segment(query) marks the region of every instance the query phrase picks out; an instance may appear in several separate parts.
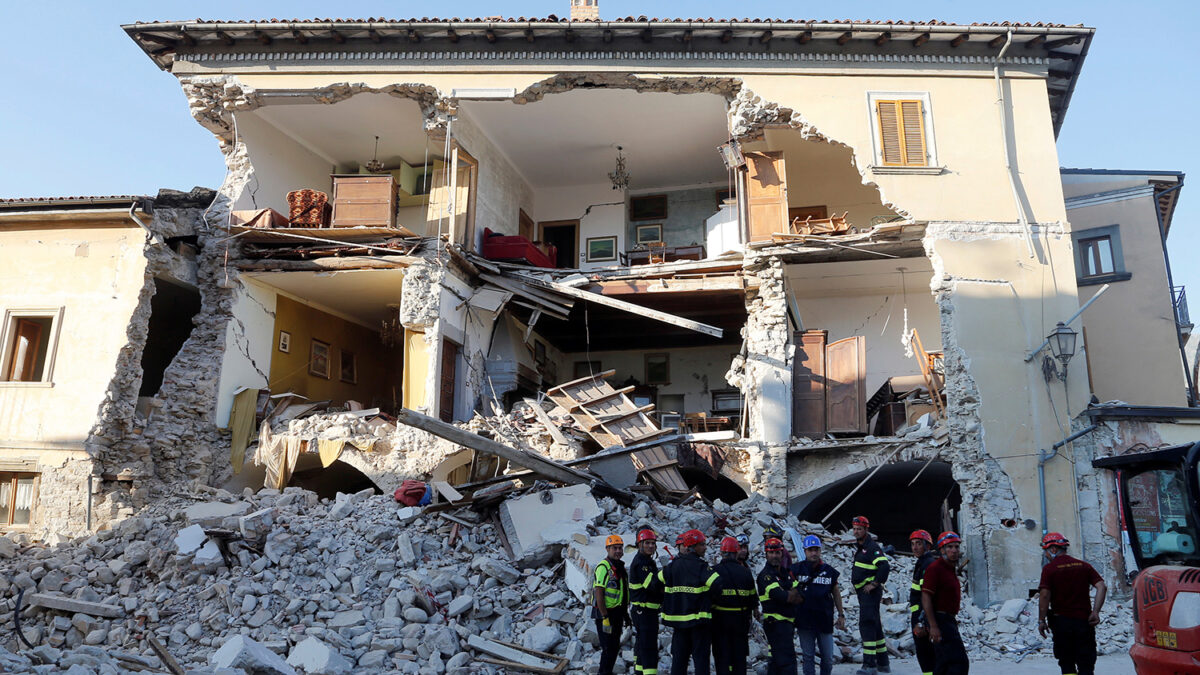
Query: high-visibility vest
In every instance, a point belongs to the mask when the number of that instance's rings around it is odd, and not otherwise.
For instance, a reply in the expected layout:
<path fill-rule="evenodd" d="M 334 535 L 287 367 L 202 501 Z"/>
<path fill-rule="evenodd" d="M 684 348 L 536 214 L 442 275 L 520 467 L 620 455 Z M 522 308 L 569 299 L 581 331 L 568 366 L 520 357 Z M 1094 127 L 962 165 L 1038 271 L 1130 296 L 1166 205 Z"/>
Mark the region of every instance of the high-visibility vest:
<path fill-rule="evenodd" d="M 712 621 L 712 597 L 718 576 L 706 562 L 693 553 L 682 553 L 658 573 L 658 578 L 663 587 L 664 596 L 661 617 L 664 624 L 679 628 L 683 628 Z"/>
<path fill-rule="evenodd" d="M 628 585 L 626 579 L 618 575 L 611 562 L 606 558 L 597 565 L 595 571 L 594 587 L 604 588 L 605 607 L 609 609 L 625 606 L 628 598 Z"/>
<path fill-rule="evenodd" d="M 658 569 L 656 563 L 652 557 L 639 552 L 630 563 L 629 570 L 629 584 L 631 604 L 649 610 L 655 611 L 660 610 L 663 596 L 662 590 L 657 578 Z"/>
<path fill-rule="evenodd" d="M 718 612 L 749 612 L 758 605 L 758 595 L 754 578 L 748 568 L 736 561 L 726 560 L 718 564 L 713 570 L 719 575 L 719 592 L 713 602 L 713 611 Z"/>
<path fill-rule="evenodd" d="M 787 568 L 773 566 L 768 563 L 759 574 L 757 578 L 758 598 L 762 605 L 762 616 L 764 620 L 770 619 L 781 621 L 794 622 L 794 608 L 785 601 L 791 589 L 796 587 L 797 582 Z"/>
<path fill-rule="evenodd" d="M 923 621 L 923 617 L 921 595 L 923 587 L 923 579 L 926 568 L 937 558 L 933 551 L 928 551 L 916 560 L 913 572 L 909 596 L 909 608 L 911 616 L 911 623 L 914 627 Z"/>
<path fill-rule="evenodd" d="M 853 567 L 851 573 L 851 582 L 856 591 L 873 582 L 882 586 L 887 580 L 890 570 L 888 559 L 883 553 L 875 540 L 868 534 L 866 542 L 857 548 L 853 561 Z"/>

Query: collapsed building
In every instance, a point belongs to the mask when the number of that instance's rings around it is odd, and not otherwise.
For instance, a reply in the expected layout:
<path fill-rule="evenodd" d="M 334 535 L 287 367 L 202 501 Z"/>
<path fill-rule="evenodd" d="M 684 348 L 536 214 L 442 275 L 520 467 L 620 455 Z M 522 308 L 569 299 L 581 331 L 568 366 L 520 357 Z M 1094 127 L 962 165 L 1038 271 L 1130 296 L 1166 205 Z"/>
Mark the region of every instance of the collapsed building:
<path fill-rule="evenodd" d="M 325 491 L 394 490 L 407 478 L 434 478 L 462 489 L 506 474 L 506 462 L 392 421 L 408 409 L 598 472 L 622 489 L 655 467 L 628 466 L 634 449 L 660 447 L 691 487 L 728 502 L 755 494 L 836 531 L 864 512 L 885 542 L 902 544 L 911 529 L 958 529 L 964 536 L 970 592 L 978 605 L 1024 595 L 1038 580 L 1040 529 L 1062 531 L 1111 578 L 1121 566 L 1111 489 L 1082 462 L 1100 446 L 1068 442 L 1074 462 L 1048 460 L 1042 453 L 1089 425 L 1088 394 L 1108 386 L 1092 364 L 1047 372 L 1048 334 L 1080 310 L 1081 290 L 1079 262 L 1054 144 L 1094 30 L 1060 25 L 677 20 L 542 20 L 460 20 L 138 23 L 123 28 L 157 65 L 178 77 L 193 117 L 214 135 L 229 170 L 218 191 L 100 200 L 11 201 L 0 206 L 5 347 L 0 488 L 10 526 L 41 536 L 80 534 L 126 517 L 172 484 L 192 482 L 229 488 L 302 485 Z M 1174 207 L 1162 179 L 1143 183 L 1136 196 Z M 1120 453 L 1139 440 L 1112 427 L 1106 450 Z M 1192 411 L 1139 411 L 1169 426 Z M 493 421 L 509 413 L 526 420 L 526 431 Z M 34 345 L 35 356 L 18 358 L 17 344 Z"/>

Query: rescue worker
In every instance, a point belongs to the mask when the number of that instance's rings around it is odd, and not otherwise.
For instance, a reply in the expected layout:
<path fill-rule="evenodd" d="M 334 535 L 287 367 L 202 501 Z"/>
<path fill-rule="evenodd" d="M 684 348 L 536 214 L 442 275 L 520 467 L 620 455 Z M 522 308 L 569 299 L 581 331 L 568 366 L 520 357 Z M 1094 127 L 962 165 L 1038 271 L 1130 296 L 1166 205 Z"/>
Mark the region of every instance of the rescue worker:
<path fill-rule="evenodd" d="M 922 606 L 928 620 L 929 637 L 934 647 L 935 659 L 934 674 L 939 675 L 966 675 L 969 671 L 969 660 L 957 626 L 957 614 L 960 608 L 961 596 L 961 586 L 957 576 L 957 563 L 960 557 L 961 538 L 953 531 L 942 532 L 936 543 L 940 554 L 926 569 L 922 581 Z"/>
<path fill-rule="evenodd" d="M 855 589 L 860 607 L 859 626 L 863 650 L 863 666 L 857 671 L 857 675 L 874 675 L 878 673 L 891 673 L 890 669 L 886 642 L 882 627 L 880 608 L 884 586 L 889 576 L 890 566 L 887 558 L 869 532 L 870 522 L 865 516 L 856 516 L 852 521 L 852 529 L 857 543 L 851 576 L 851 581 Z"/>
<path fill-rule="evenodd" d="M 800 594 L 790 570 L 782 565 L 784 546 L 781 540 L 769 537 L 763 545 L 767 563 L 757 577 L 758 598 L 762 605 L 763 628 L 769 645 L 768 675 L 796 675 L 797 669 L 794 640 L 794 623 L 795 605 L 800 602 Z"/>
<path fill-rule="evenodd" d="M 796 608 L 796 630 L 800 640 L 802 659 L 802 670 L 805 675 L 816 675 L 815 652 L 819 648 L 821 658 L 820 675 L 831 675 L 836 655 L 840 659 L 841 654 L 835 646 L 833 636 L 835 607 L 837 612 L 836 626 L 845 631 L 845 614 L 837 582 L 840 573 L 821 559 L 822 540 L 814 535 L 807 535 L 802 542 L 805 559 L 791 567 L 803 600 Z"/>
<path fill-rule="evenodd" d="M 631 621 L 634 631 L 634 651 L 635 673 L 646 675 L 656 675 L 658 662 L 658 642 L 659 620 L 662 598 L 662 589 L 657 580 L 658 569 L 656 559 L 657 538 L 651 529 L 642 529 L 637 534 L 636 539 L 638 552 L 629 565 L 629 586 L 631 594 Z"/>
<path fill-rule="evenodd" d="M 596 566 L 593 588 L 594 596 L 593 614 L 601 649 L 601 654 L 598 673 L 608 675 L 612 673 L 619 650 L 622 631 L 627 618 L 627 605 L 629 598 L 628 578 L 625 565 L 621 558 L 624 546 L 622 538 L 617 535 L 609 535 L 605 541 L 607 557 Z"/>
<path fill-rule="evenodd" d="M 745 534 L 740 534 L 735 537 L 739 548 L 737 556 L 737 561 L 748 568 L 750 567 L 748 561 L 750 553 L 749 548 L 749 537 Z"/>
<path fill-rule="evenodd" d="M 1043 568 L 1039 586 L 1039 612 L 1038 629 L 1041 636 L 1045 637 L 1047 628 L 1053 635 L 1053 651 L 1063 674 L 1082 675 L 1093 675 L 1097 654 L 1096 648 L 1095 627 L 1100 621 L 1099 613 L 1105 601 L 1107 588 L 1102 578 L 1091 565 L 1067 554 L 1068 541 L 1061 533 L 1051 532 L 1043 537 L 1042 546 L 1052 559 Z M 1091 586 L 1096 589 L 1095 599 L 1089 602 Z"/>
<path fill-rule="evenodd" d="M 712 597 L 718 576 L 703 559 L 706 548 L 705 535 L 694 528 L 683 533 L 680 538 L 681 553 L 658 573 L 658 581 L 663 586 L 662 623 L 673 627 L 671 675 L 683 675 L 688 672 L 689 657 L 696 675 L 709 675 L 711 643 Z"/>
<path fill-rule="evenodd" d="M 720 549 L 722 560 L 714 569 L 718 576 L 717 586 L 720 592 L 713 600 L 713 655 L 718 675 L 746 675 L 747 669 L 748 643 L 752 612 L 758 604 L 755 578 L 745 564 L 739 562 L 739 542 L 733 537 L 725 537 L 721 543 Z"/>
<path fill-rule="evenodd" d="M 922 607 L 922 588 L 924 572 L 937 557 L 933 549 L 933 541 L 930 533 L 925 530 L 916 530 L 910 536 L 911 550 L 916 560 L 913 571 L 909 597 L 909 608 L 911 616 L 911 626 L 917 660 L 923 675 L 932 675 L 935 660 L 933 646 L 929 639 L 929 620 Z"/>
<path fill-rule="evenodd" d="M 774 525 L 768 525 L 764 530 L 763 538 L 764 544 L 769 539 L 777 539 L 782 543 L 786 541 L 784 533 L 781 528 Z M 791 554 L 785 543 L 783 551 L 781 564 L 784 569 L 791 569 L 793 562 Z"/>

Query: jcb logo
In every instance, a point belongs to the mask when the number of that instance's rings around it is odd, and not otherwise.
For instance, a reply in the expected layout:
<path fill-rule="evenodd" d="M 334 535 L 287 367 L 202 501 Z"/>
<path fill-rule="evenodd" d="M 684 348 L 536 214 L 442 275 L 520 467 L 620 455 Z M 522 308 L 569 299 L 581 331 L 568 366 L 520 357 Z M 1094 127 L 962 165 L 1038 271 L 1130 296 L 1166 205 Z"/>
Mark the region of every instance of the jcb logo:
<path fill-rule="evenodd" d="M 1142 595 L 1142 609 L 1147 608 L 1166 601 L 1168 597 L 1167 591 L 1164 583 L 1160 580 L 1153 577 L 1148 577 L 1145 582 Z"/>

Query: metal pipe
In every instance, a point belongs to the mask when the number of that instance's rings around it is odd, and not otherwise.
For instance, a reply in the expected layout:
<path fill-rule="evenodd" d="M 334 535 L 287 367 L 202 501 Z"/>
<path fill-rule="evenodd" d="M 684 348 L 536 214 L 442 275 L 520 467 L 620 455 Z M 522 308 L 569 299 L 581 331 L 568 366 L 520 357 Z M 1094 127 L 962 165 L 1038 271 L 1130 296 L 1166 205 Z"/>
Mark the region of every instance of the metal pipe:
<path fill-rule="evenodd" d="M 131 205 L 127 215 L 132 220 L 142 229 L 147 233 L 149 241 L 151 245 L 160 245 L 165 243 L 163 239 L 157 235 L 144 223 L 138 218 L 134 214 L 138 206 L 137 201 Z"/>
<path fill-rule="evenodd" d="M 1021 201 L 1018 189 L 1012 154 L 1010 147 L 1007 126 L 1006 105 L 1000 72 L 1001 68 L 1001 61 L 1012 43 L 1013 32 L 1010 28 L 1006 34 L 1006 40 L 996 58 L 993 73 L 995 82 L 1001 134 L 1004 151 L 1005 168 L 1017 214 L 1018 221 L 1021 225 L 1026 241 L 1029 258 L 1035 257 L 1032 232 Z"/>
<path fill-rule="evenodd" d="M 1048 531 L 1048 515 L 1044 466 L 1056 453 L 1057 449 L 1097 429 L 1099 425 L 1093 424 L 1068 436 L 1062 440 L 1052 445 L 1050 450 L 1038 450 L 1038 468 L 1041 514 L 1042 534 L 1045 535 Z"/>
<path fill-rule="evenodd" d="M 1165 228 L 1161 210 L 1158 206 L 1158 200 L 1164 195 L 1177 190 L 1184 186 L 1182 175 L 1177 185 L 1154 194 L 1155 200 L 1154 208 L 1158 225 L 1168 281 L 1168 288 L 1171 295 L 1172 316 L 1175 327 L 1176 339 L 1182 360 L 1187 388 L 1187 395 L 1188 407 L 1195 407 L 1197 403 L 1195 388 L 1191 370 L 1188 365 L 1186 354 L 1185 344 L 1180 333 L 1180 328 L 1173 293 L 1174 288 L 1172 271 L 1167 248 Z"/>
<path fill-rule="evenodd" d="M 860 489 L 903 448 L 907 447 L 907 445 L 900 445 L 867 476 L 836 505 L 825 517 L 821 519 L 820 523 L 824 523 L 854 495 Z"/>
<path fill-rule="evenodd" d="M 92 530 L 93 498 L 92 500 L 93 488 L 93 475 L 89 473 L 87 480 L 86 518 L 86 527 L 89 532 Z"/>
<path fill-rule="evenodd" d="M 1068 326 L 1073 322 L 1096 300 L 1109 289 L 1109 284 L 1104 284 L 1089 300 L 1082 305 L 1076 313 L 1075 313 L 1063 323 Z M 1042 344 L 1026 356 L 1024 360 L 1027 363 L 1034 359 L 1045 347 L 1049 345 L 1050 339 L 1048 336 Z"/>

